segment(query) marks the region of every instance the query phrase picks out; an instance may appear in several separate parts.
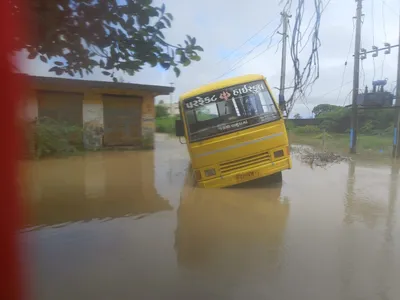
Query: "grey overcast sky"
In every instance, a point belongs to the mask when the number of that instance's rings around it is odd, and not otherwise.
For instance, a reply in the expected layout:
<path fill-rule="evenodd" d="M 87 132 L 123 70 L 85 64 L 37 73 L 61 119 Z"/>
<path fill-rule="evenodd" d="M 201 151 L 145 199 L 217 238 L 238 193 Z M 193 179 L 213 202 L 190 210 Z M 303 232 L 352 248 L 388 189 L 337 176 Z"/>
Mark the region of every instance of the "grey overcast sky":
<path fill-rule="evenodd" d="M 184 92 L 215 80 L 240 75 L 255 73 L 265 75 L 273 88 L 279 85 L 281 53 L 277 45 L 281 37 L 277 34 L 272 40 L 270 49 L 267 49 L 269 41 L 259 43 L 268 38 L 279 23 L 282 7 L 277 0 L 253 0 L 241 1 L 219 0 L 168 0 L 162 1 L 156 0 L 154 4 L 165 3 L 168 11 L 174 15 L 174 21 L 166 36 L 170 43 L 181 43 L 186 34 L 196 37 L 199 43 L 205 50 L 201 60 L 183 69 L 180 78 L 175 78 L 173 71 L 165 71 L 159 68 L 147 68 L 133 76 L 121 74 L 126 82 L 163 85 L 173 82 L 176 89 L 173 96 L 175 101 Z M 297 102 L 292 113 L 299 113 L 304 117 L 310 116 L 313 107 L 321 103 L 341 105 L 350 103 L 351 84 L 353 68 L 352 54 L 354 50 L 353 25 L 353 17 L 356 11 L 356 2 L 352 0 L 323 0 L 327 5 L 321 19 L 320 36 L 322 45 L 319 50 L 320 58 L 320 77 L 313 87 L 312 91 L 304 102 Z M 369 50 L 374 45 L 380 47 L 386 42 L 397 45 L 399 37 L 399 0 L 363 0 L 363 9 L 362 46 Z M 396 47 L 389 56 L 381 54 L 375 59 L 370 56 L 362 62 L 363 68 L 360 78 L 360 86 L 370 85 L 373 79 L 388 78 L 388 88 L 395 88 L 397 57 L 398 51 Z M 29 74 L 52 76 L 48 71 L 49 66 L 39 61 L 30 61 L 22 59 L 22 69 Z M 313 13 L 313 0 L 306 0 L 306 24 Z M 82 79 L 110 80 L 99 71 L 94 74 Z M 293 68 L 289 59 L 287 84 L 291 84 Z M 263 27 L 266 27 L 241 48 L 236 49 Z M 348 55 L 348 63 L 346 68 L 343 67 Z M 341 90 L 342 78 L 344 84 Z"/>

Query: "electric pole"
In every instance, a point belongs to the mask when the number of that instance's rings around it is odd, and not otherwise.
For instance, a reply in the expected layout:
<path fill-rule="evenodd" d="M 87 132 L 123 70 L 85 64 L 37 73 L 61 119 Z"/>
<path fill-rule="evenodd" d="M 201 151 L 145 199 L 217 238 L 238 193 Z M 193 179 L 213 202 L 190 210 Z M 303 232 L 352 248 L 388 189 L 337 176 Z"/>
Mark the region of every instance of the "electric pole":
<path fill-rule="evenodd" d="M 357 4 L 356 25 L 355 45 L 354 56 L 354 65 L 353 82 L 352 113 L 351 117 L 350 140 L 350 153 L 356 153 L 357 133 L 357 102 L 359 87 L 359 77 L 360 59 L 361 37 L 361 29 L 362 7 L 362 0 L 356 0 Z"/>
<path fill-rule="evenodd" d="M 282 47 L 281 68 L 280 84 L 279 95 L 279 105 L 282 112 L 283 114 L 286 109 L 285 108 L 285 99 L 284 95 L 285 87 L 286 65 L 287 43 L 287 38 L 288 20 L 289 16 L 286 11 L 282 11 L 284 12 L 281 12 L 283 29 L 282 38 Z"/>
<path fill-rule="evenodd" d="M 400 48 L 399 46 L 398 53 L 397 78 L 396 96 L 395 105 L 395 114 L 394 131 L 393 146 L 393 150 L 392 157 L 394 158 L 398 158 L 399 156 L 399 141 L 400 133 L 399 135 L 400 123 Z M 400 43 L 400 18 L 399 20 L 399 45 Z"/>

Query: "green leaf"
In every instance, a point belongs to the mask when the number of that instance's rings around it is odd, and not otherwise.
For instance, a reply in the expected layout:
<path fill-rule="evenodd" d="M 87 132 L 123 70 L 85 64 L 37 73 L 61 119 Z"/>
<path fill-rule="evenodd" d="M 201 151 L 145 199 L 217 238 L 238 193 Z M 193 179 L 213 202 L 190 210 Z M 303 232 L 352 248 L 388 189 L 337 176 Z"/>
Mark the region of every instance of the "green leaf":
<path fill-rule="evenodd" d="M 191 56 L 191 59 L 195 61 L 200 61 L 201 59 L 202 58 L 198 55 L 195 55 Z"/>
<path fill-rule="evenodd" d="M 41 55 L 40 58 L 41 61 L 45 63 L 49 62 L 48 61 L 47 58 L 43 55 Z"/>
<path fill-rule="evenodd" d="M 64 72 L 64 70 L 58 67 L 53 67 L 49 69 L 49 72 L 55 72 L 56 75 L 59 76 L 63 74 Z"/>
<path fill-rule="evenodd" d="M 197 45 L 193 47 L 193 50 L 202 51 L 204 51 L 204 49 L 200 46 Z"/>
<path fill-rule="evenodd" d="M 117 83 L 118 81 L 119 80 L 115 77 L 113 77 L 113 82 Z"/>
<path fill-rule="evenodd" d="M 138 17 L 138 21 L 140 26 L 148 25 L 149 21 L 149 17 L 143 10 Z"/>
<path fill-rule="evenodd" d="M 160 31 L 158 31 L 157 34 L 159 36 L 163 39 L 165 39 L 165 38 L 164 34 Z M 162 23 L 161 22 L 161 24 L 162 24 Z"/>
<path fill-rule="evenodd" d="M 102 74 L 107 76 L 111 75 L 111 73 L 107 71 L 102 71 Z"/>
<path fill-rule="evenodd" d="M 179 77 L 181 73 L 180 69 L 178 67 L 174 67 L 173 69 L 176 75 L 176 77 Z"/>
<path fill-rule="evenodd" d="M 159 16 L 159 13 L 157 9 L 153 7 L 149 7 L 147 10 L 147 14 L 152 17 L 156 17 Z"/>
<path fill-rule="evenodd" d="M 57 66 L 63 66 L 64 64 L 64 63 L 60 61 L 56 61 L 53 63 Z"/>
<path fill-rule="evenodd" d="M 162 20 L 166 23 L 168 27 L 171 27 L 171 22 L 168 18 L 164 17 L 162 17 Z"/>
<path fill-rule="evenodd" d="M 187 58 L 185 54 L 182 54 L 181 57 L 180 61 L 183 66 L 188 66 L 190 64 L 190 60 Z"/>
<path fill-rule="evenodd" d="M 165 24 L 162 22 L 160 21 L 156 23 L 155 27 L 159 29 L 163 29 L 166 28 Z"/>
<path fill-rule="evenodd" d="M 168 62 L 160 62 L 160 64 L 164 69 L 168 70 L 170 68 L 171 64 Z"/>
<path fill-rule="evenodd" d="M 165 15 L 172 21 L 173 21 L 173 15 L 170 13 L 166 13 Z"/>
<path fill-rule="evenodd" d="M 158 62 L 157 57 L 153 54 L 148 57 L 148 61 L 152 67 L 155 67 L 156 66 Z"/>
<path fill-rule="evenodd" d="M 104 68 L 105 66 L 105 62 L 102 60 L 100 60 L 100 68 Z"/>
<path fill-rule="evenodd" d="M 126 27 L 129 28 L 133 27 L 134 23 L 134 18 L 130 16 L 129 18 L 128 16 L 128 19 L 126 23 Z"/>

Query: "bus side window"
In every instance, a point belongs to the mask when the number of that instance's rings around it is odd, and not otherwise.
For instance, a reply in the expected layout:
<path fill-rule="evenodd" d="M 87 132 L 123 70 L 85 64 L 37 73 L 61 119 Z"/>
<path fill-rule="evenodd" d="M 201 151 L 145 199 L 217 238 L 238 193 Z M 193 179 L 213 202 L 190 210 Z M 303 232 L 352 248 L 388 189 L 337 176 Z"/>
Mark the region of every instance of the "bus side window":
<path fill-rule="evenodd" d="M 194 113 L 194 111 L 192 110 L 188 111 L 186 113 L 188 123 L 191 124 L 196 123 L 196 119 Z"/>

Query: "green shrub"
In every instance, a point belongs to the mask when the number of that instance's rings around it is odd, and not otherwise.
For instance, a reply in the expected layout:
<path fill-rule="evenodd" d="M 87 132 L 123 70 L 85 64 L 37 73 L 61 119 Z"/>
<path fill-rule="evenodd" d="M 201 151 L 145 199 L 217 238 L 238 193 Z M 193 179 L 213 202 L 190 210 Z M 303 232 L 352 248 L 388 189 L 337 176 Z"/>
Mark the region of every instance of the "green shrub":
<path fill-rule="evenodd" d="M 163 118 L 157 118 L 156 121 L 156 132 L 163 133 L 167 133 L 171 134 L 175 133 L 175 120 L 179 118 L 180 117 L 165 117 Z"/>
<path fill-rule="evenodd" d="M 159 105 L 155 105 L 156 114 L 156 118 L 167 117 L 169 115 L 167 107 L 157 104 Z"/>
<path fill-rule="evenodd" d="M 288 131 L 292 131 L 295 127 L 296 129 L 296 127 L 293 121 L 289 120 L 285 120 L 285 124 L 287 132 Z"/>
<path fill-rule="evenodd" d="M 46 117 L 38 120 L 34 128 L 34 140 L 35 156 L 38 157 L 61 154 L 73 153 L 83 149 L 82 133 L 82 129 L 81 127 L 64 123 Z"/>
<path fill-rule="evenodd" d="M 297 127 L 293 129 L 294 132 L 298 134 L 316 134 L 321 133 L 321 129 L 319 127 L 310 125 L 306 125 L 306 126 Z"/>

